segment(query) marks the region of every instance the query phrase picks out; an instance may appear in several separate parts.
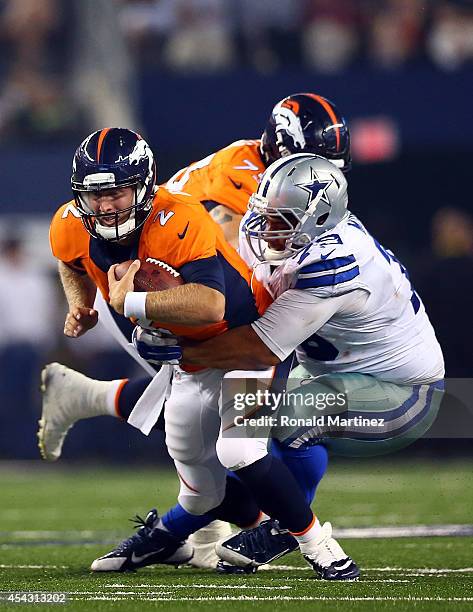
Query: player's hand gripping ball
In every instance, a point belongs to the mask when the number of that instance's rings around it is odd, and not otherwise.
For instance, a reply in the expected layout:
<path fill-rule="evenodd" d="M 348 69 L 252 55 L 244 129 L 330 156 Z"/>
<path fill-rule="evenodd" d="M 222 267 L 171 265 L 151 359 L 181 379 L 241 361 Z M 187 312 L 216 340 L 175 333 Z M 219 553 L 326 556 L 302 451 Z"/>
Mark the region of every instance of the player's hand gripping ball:
<path fill-rule="evenodd" d="M 140 267 L 134 277 L 134 291 L 160 291 L 172 288 L 184 284 L 183 280 L 180 274 L 173 268 L 164 262 L 149 257 L 145 261 L 141 261 Z M 116 280 L 121 280 L 128 270 L 133 262 L 133 260 L 129 260 L 117 265 L 114 270 Z"/>
<path fill-rule="evenodd" d="M 124 302 L 126 294 L 130 291 L 137 291 L 150 292 L 167 290 L 184 284 L 182 277 L 176 270 L 164 262 L 153 258 L 148 258 L 144 261 L 136 260 L 129 260 L 111 267 L 108 274 L 110 304 L 119 314 L 123 314 Z"/>

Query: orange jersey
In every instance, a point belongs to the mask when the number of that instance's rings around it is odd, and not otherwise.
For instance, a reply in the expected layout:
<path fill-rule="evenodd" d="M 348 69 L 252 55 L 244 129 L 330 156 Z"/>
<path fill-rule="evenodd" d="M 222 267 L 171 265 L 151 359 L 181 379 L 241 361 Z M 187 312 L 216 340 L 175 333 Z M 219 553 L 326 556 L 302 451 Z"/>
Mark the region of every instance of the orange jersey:
<path fill-rule="evenodd" d="M 206 284 L 222 291 L 226 298 L 225 320 L 214 324 L 201 326 L 189 326 L 155 323 L 157 327 L 164 328 L 177 335 L 197 340 L 204 340 L 236 326 L 246 324 L 257 318 L 271 302 L 270 296 L 260 283 L 252 279 L 252 272 L 234 249 L 226 242 L 220 229 L 212 220 L 200 204 L 183 203 L 163 189 L 159 189 L 154 199 L 152 211 L 143 227 L 136 250 L 93 238 L 85 230 L 73 201 L 61 206 L 54 216 L 50 227 L 50 241 L 53 255 L 78 272 L 86 273 L 94 282 L 101 292 L 105 300 L 109 301 L 107 273 L 111 264 L 128 259 L 149 257 L 163 261 L 180 271 L 185 281 Z M 205 265 L 209 262 L 215 263 L 215 257 L 219 263 L 218 269 L 222 271 L 219 277 L 206 279 Z"/>
<path fill-rule="evenodd" d="M 256 191 L 265 166 L 260 154 L 260 140 L 239 140 L 199 161 L 193 163 L 178 172 L 163 186 L 171 193 L 179 197 L 182 201 L 191 200 L 196 200 L 202 203 L 213 202 L 223 205 L 242 215 L 246 213 L 249 196 Z"/>

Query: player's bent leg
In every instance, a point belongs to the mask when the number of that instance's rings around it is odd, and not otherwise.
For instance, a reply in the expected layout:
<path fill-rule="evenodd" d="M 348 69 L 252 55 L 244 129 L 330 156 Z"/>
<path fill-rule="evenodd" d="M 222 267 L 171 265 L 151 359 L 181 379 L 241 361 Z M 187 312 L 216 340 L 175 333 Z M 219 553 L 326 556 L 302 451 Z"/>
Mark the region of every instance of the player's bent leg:
<path fill-rule="evenodd" d="M 427 432 L 437 416 L 443 394 L 443 381 L 422 385 L 401 385 L 379 380 L 372 376 L 354 373 L 318 376 L 312 382 L 296 388 L 307 397 L 316 394 L 322 385 L 342 394 L 346 399 L 346 405 L 331 409 L 320 426 L 295 430 L 282 443 L 296 448 L 310 440 L 323 442 L 331 454 L 347 456 L 374 456 L 394 452 L 408 446 Z M 308 417 L 308 409 L 292 405 L 292 415 Z"/>
<path fill-rule="evenodd" d="M 226 471 L 217 458 L 215 446 L 220 427 L 219 406 L 220 387 L 223 373 L 215 370 L 208 370 L 190 375 L 176 367 L 170 396 L 165 404 L 165 423 L 166 443 L 169 453 L 175 464 L 180 481 L 179 503 L 191 514 L 202 514 L 219 505 L 225 496 L 226 480 Z"/>
<path fill-rule="evenodd" d="M 78 420 L 102 415 L 119 416 L 116 412 L 116 397 L 127 380 L 101 381 L 93 380 L 59 363 L 51 363 L 44 368 L 41 375 L 42 407 L 42 414 L 39 423 L 38 437 L 40 451 L 43 458 L 52 461 L 56 460 L 60 457 L 64 440 L 69 430 Z"/>
<path fill-rule="evenodd" d="M 306 501 L 311 505 L 314 501 L 316 490 L 326 471 L 328 463 L 328 452 L 324 445 L 307 443 L 297 448 L 283 445 L 277 440 L 273 438 L 271 446 L 271 454 L 281 459 L 290 470 L 294 476 L 305 497 Z"/>
<path fill-rule="evenodd" d="M 285 527 L 290 526 L 303 528 L 312 521 L 312 512 L 289 470 L 281 461 L 267 454 L 267 438 L 254 438 L 250 439 L 227 437 L 223 430 L 218 438 L 217 451 L 220 461 L 229 468 L 233 468 L 236 474 L 252 493 L 262 511 L 274 518 L 261 524 L 261 528 L 245 530 L 219 543 L 216 549 L 220 557 L 226 562 L 244 567 L 261 565 L 276 559 L 296 548 L 298 544 Z"/>
<path fill-rule="evenodd" d="M 243 429 L 238 434 L 227 425 L 232 421 L 224 418 L 223 423 L 229 422 L 223 426 L 217 444 L 217 451 L 219 458 L 228 468 L 232 468 L 238 476 L 252 492 L 262 510 L 273 518 L 253 529 L 245 530 L 217 544 L 217 552 L 225 562 L 245 567 L 255 567 L 270 562 L 295 549 L 300 545 L 312 544 L 319 554 L 319 548 L 326 547 L 328 541 L 333 550 L 331 559 L 327 556 L 322 559 L 321 564 L 325 572 L 324 578 L 344 580 L 357 578 L 359 571 L 355 564 L 344 554 L 339 558 L 341 547 L 335 548 L 336 541 L 322 535 L 327 533 L 312 513 L 308 502 L 289 469 L 278 459 L 267 454 L 267 438 L 245 438 Z M 329 571 L 330 566 L 342 559 L 344 562 Z"/>
<path fill-rule="evenodd" d="M 180 481 L 179 504 L 190 514 L 201 515 L 221 505 L 225 497 L 226 489 L 226 471 L 216 457 L 215 444 L 220 426 L 219 401 L 222 373 L 210 370 L 195 374 L 188 374 L 176 368 L 171 393 L 165 405 L 165 420 L 166 442 L 170 456 L 173 458 Z M 215 522 L 191 538 L 196 552 L 194 563 L 199 567 L 215 567 L 218 560 L 214 551 L 216 541 L 230 532 L 230 527 L 225 527 L 219 522 Z"/>

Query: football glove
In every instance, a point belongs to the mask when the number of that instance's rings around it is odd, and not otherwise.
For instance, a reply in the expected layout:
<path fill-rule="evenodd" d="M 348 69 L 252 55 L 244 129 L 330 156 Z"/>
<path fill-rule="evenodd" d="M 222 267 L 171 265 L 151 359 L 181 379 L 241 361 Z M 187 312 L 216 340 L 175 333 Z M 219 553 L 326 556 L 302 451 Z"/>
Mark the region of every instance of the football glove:
<path fill-rule="evenodd" d="M 173 365 L 178 365 L 182 357 L 182 349 L 178 343 L 178 339 L 175 335 L 168 334 L 156 329 L 146 329 L 137 325 L 133 331 L 132 340 L 133 345 L 141 357 L 147 361 L 154 364 L 161 364 L 165 363 Z"/>

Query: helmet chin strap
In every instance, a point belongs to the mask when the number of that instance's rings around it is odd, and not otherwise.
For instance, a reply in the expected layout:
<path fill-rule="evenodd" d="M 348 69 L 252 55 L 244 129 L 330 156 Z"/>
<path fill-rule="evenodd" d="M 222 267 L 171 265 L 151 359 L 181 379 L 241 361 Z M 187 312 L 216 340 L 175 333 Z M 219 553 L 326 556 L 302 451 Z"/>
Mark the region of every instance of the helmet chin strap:
<path fill-rule="evenodd" d="M 132 210 L 127 220 L 117 226 L 117 225 L 110 226 L 110 227 L 102 225 L 96 220 L 95 226 L 95 230 L 97 234 L 106 240 L 118 240 L 126 236 L 136 228 L 135 215 L 135 210 Z"/>
<path fill-rule="evenodd" d="M 264 251 L 264 261 L 272 264 L 273 265 L 281 265 L 289 257 L 293 254 L 290 250 L 286 249 L 282 251 L 279 251 L 268 246 Z"/>

